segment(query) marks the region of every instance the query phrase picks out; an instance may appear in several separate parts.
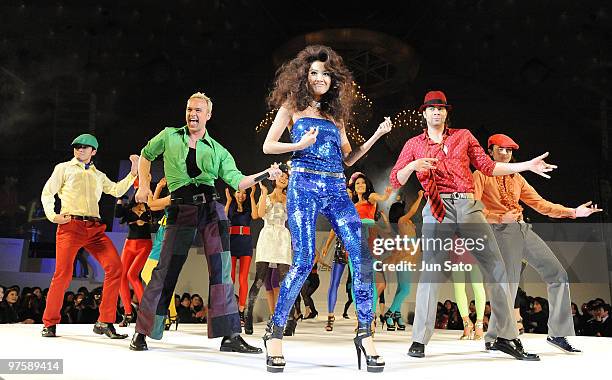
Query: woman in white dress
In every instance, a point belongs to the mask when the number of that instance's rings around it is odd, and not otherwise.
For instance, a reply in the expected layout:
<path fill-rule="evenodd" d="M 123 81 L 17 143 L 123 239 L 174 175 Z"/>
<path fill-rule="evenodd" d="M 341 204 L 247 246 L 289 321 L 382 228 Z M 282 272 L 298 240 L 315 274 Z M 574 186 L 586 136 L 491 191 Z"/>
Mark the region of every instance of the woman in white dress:
<path fill-rule="evenodd" d="M 269 194 L 266 186 L 260 183 L 261 194 L 258 205 L 259 216 L 264 220 L 264 226 L 260 232 L 256 248 L 256 273 L 254 281 L 249 291 L 246 317 L 245 322 L 245 334 L 253 334 L 253 309 L 260 290 L 271 267 L 279 268 L 279 282 L 283 280 L 287 273 L 292 262 L 291 245 L 291 234 L 285 225 L 287 220 L 286 197 L 286 190 L 288 183 L 288 173 L 283 173 L 275 182 L 274 190 Z"/>

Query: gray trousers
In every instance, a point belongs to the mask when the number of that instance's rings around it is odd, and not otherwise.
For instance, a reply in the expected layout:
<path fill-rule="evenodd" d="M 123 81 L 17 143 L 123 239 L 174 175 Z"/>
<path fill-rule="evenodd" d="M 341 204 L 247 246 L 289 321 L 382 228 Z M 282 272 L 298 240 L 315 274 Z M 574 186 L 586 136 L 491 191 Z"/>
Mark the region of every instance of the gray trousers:
<path fill-rule="evenodd" d="M 481 239 L 484 248 L 469 250 L 479 263 L 490 299 L 492 312 L 496 315 L 498 334 L 501 338 L 512 339 L 518 338 L 518 331 L 512 317 L 514 301 L 508 284 L 505 266 L 491 227 L 486 221 L 482 211 L 484 207 L 481 202 L 469 199 L 442 199 L 446 209 L 445 219 L 440 224 L 431 214 L 429 201 L 423 210 L 423 222 L 422 235 L 425 240 L 421 246 L 423 253 L 423 266 L 441 265 L 448 257 L 448 252 L 437 246 L 432 247 L 431 242 L 453 240 L 454 236 L 464 239 Z M 427 344 L 434 332 L 437 307 L 439 285 L 447 280 L 448 272 L 440 271 L 422 271 L 416 294 L 416 306 L 412 337 L 415 342 Z"/>
<path fill-rule="evenodd" d="M 524 258 L 538 273 L 547 285 L 549 306 L 548 335 L 554 337 L 562 337 L 575 335 L 571 310 L 571 304 L 568 274 L 549 247 L 532 229 L 531 224 L 522 223 L 494 224 L 492 227 L 503 256 L 508 276 L 512 297 L 516 296 L 520 280 L 521 270 L 521 262 Z M 485 341 L 490 342 L 496 339 L 498 335 L 498 328 L 496 319 L 491 316 L 488 331 L 485 337 Z"/>

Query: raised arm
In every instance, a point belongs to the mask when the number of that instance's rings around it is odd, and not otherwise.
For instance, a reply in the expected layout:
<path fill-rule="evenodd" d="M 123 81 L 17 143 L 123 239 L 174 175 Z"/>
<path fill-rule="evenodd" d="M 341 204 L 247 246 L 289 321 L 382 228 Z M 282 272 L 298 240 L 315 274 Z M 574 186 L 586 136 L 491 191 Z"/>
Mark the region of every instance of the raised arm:
<path fill-rule="evenodd" d="M 259 202 L 257 206 L 258 212 L 258 216 L 262 218 L 265 216 L 266 212 L 266 200 L 268 192 L 268 190 L 266 186 L 262 183 L 260 183 L 260 197 Z"/>
<path fill-rule="evenodd" d="M 165 177 L 163 177 L 157 184 L 153 196 L 149 196 L 148 199 L 147 204 L 151 211 L 157 211 L 165 209 L 165 207 L 169 206 L 171 202 L 171 198 L 170 195 L 160 199 L 161 192 L 167 184 Z"/>
<path fill-rule="evenodd" d="M 252 220 L 255 220 L 259 218 L 259 214 L 257 204 L 255 198 L 256 186 L 254 185 L 250 187 L 251 191 L 249 195 L 251 206 L 251 216 Z"/>
<path fill-rule="evenodd" d="M 150 187 L 150 177 L 151 161 L 144 157 L 144 155 L 141 155 L 138 164 L 139 186 L 136 192 L 135 197 L 136 202 L 142 203 L 148 201 L 150 196 L 152 197 L 152 193 Z"/>
<path fill-rule="evenodd" d="M 227 216 L 228 216 L 229 208 L 231 204 L 232 200 L 231 195 L 229 188 L 226 187 L 225 191 L 226 199 L 226 203 L 224 208 L 225 214 Z"/>
<path fill-rule="evenodd" d="M 369 197 L 368 196 L 368 201 L 371 203 L 386 202 L 384 201 L 388 200 L 393 190 L 394 189 L 390 186 L 385 187 L 385 192 L 383 195 L 376 193 L 371 193 Z"/>
<path fill-rule="evenodd" d="M 415 201 L 410 207 L 406 213 L 406 214 L 402 216 L 398 222 L 398 223 L 404 221 L 402 220 L 410 219 L 415 215 L 418 209 L 424 194 L 424 190 L 420 190 L 419 189 L 417 198 Z"/>
<path fill-rule="evenodd" d="M 341 125 L 341 143 L 343 154 L 343 161 L 347 166 L 351 166 L 370 150 L 373 145 L 385 134 L 391 130 L 392 124 L 389 117 L 385 117 L 384 121 L 381 123 L 373 135 L 365 143 L 353 150 L 351 148 L 346 133 L 345 126 Z"/>

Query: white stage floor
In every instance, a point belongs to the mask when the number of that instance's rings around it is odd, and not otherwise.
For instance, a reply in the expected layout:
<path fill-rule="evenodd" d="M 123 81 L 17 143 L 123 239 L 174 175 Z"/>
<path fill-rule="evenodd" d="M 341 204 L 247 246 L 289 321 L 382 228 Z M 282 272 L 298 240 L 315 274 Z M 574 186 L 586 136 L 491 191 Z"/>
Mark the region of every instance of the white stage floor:
<path fill-rule="evenodd" d="M 133 326 L 117 329 L 131 335 L 127 340 L 113 340 L 93 334 L 91 325 L 58 325 L 58 338 L 40 338 L 41 325 L 5 325 L 0 325 L 0 359 L 20 359 L 31 358 L 64 360 L 64 375 L 22 375 L 0 374 L 1 379 L 185 379 L 197 379 L 223 375 L 225 379 L 253 379 L 274 376 L 266 372 L 264 354 L 254 355 L 219 352 L 220 339 L 206 339 L 206 325 L 180 325 L 178 331 L 167 331 L 162 341 L 148 340 L 149 351 L 133 352 L 128 349 Z M 550 380 L 554 377 L 569 378 L 576 376 L 580 378 L 596 369 L 608 368 L 612 355 L 612 338 L 570 337 L 571 343 L 583 350 L 584 354 L 568 355 L 546 343 L 544 335 L 527 334 L 520 337 L 528 351 L 539 353 L 542 360 L 538 362 L 520 362 L 501 353 L 484 352 L 484 341 L 458 341 L 459 331 L 437 331 L 426 350 L 427 356 L 421 360 L 406 356 L 410 341 L 410 325 L 405 332 L 381 332 L 380 327 L 375 337 L 379 353 L 383 355 L 387 363 L 383 375 L 416 379 L 450 379 L 454 380 L 488 378 L 530 378 Z M 357 371 L 355 350 L 352 341 L 355 320 L 338 320 L 332 333 L 324 331 L 325 319 L 320 317 L 316 320 L 303 321 L 298 325 L 297 336 L 284 338 L 284 351 L 287 362 L 285 377 L 309 379 L 348 376 L 382 376 Z M 255 335 L 243 337 L 251 344 L 264 347 L 260 338 L 263 333 L 264 323 L 255 325 Z"/>

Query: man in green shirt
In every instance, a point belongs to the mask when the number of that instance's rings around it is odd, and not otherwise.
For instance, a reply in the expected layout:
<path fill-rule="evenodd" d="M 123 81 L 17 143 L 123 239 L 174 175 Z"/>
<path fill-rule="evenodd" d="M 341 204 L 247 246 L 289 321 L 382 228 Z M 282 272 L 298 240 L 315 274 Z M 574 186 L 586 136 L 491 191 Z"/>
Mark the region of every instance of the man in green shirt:
<path fill-rule="evenodd" d="M 261 349 L 248 345 L 240 336 L 241 328 L 231 275 L 231 259 L 229 245 L 228 221 L 223 205 L 218 202 L 214 186 L 215 179 L 220 178 L 235 189 L 246 189 L 264 178 L 275 179 L 282 174 L 276 163 L 265 171 L 245 177 L 236 167 L 234 159 L 226 149 L 211 137 L 206 128 L 206 123 L 211 117 L 212 103 L 208 97 L 200 92 L 188 98 L 186 112 L 186 126 L 179 128 L 166 128 L 148 142 L 143 149 L 139 165 L 140 184 L 136 196 L 136 202 L 146 202 L 151 193 L 149 179 L 151 161 L 163 154 L 165 176 L 171 194 L 172 204 L 166 208 L 167 224 L 159 261 L 144 292 L 140 306 L 134 335 L 129 349 L 140 351 L 147 349 L 145 336 L 160 340 L 164 330 L 164 322 L 170 302 L 174 300 L 174 290 L 181 270 L 186 260 L 188 251 L 195 239 L 204 247 L 209 271 L 208 338 L 223 337 L 221 351 L 248 353 L 262 353 Z"/>

